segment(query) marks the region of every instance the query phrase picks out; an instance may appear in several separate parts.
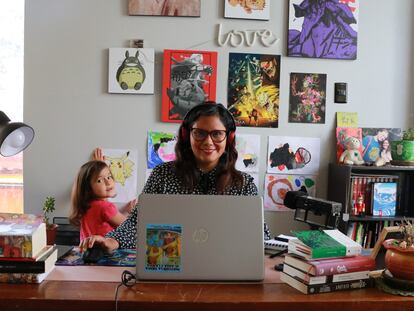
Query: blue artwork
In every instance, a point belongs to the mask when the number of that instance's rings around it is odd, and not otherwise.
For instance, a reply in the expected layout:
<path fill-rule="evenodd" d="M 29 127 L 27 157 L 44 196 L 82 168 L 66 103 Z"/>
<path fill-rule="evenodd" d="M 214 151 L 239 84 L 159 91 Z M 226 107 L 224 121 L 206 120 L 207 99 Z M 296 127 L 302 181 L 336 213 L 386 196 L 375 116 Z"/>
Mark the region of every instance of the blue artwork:
<path fill-rule="evenodd" d="M 385 183 L 373 183 L 373 199 L 372 204 L 373 212 L 373 216 L 395 216 L 396 210 L 397 182 L 387 182 Z"/>
<path fill-rule="evenodd" d="M 339 59 L 347 59 L 354 60 L 357 56 L 357 25 L 359 0 L 291 0 L 290 3 L 288 43 L 288 56 Z"/>

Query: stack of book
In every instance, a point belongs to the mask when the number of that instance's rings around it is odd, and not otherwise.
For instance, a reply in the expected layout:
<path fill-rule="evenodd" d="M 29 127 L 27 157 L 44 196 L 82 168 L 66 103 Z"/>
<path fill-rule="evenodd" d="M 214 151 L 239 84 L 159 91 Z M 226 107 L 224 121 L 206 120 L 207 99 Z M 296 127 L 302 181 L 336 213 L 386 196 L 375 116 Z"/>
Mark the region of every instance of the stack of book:
<path fill-rule="evenodd" d="M 284 282 L 306 294 L 310 294 L 330 292 L 342 290 L 355 289 L 370 287 L 373 284 L 369 277 L 369 272 L 375 268 L 375 260 L 370 257 L 361 255 L 362 246 L 357 243 L 346 236 L 337 230 L 309 230 L 296 233 L 297 239 L 289 240 L 288 253 L 285 257 L 282 274 L 280 278 Z"/>
<path fill-rule="evenodd" d="M 46 227 L 41 216 L 37 216 L 28 214 L 14 214 L 0 213 L 0 283 L 38 283 L 42 282 L 54 267 L 57 257 L 57 249 L 53 246 L 46 245 Z"/>

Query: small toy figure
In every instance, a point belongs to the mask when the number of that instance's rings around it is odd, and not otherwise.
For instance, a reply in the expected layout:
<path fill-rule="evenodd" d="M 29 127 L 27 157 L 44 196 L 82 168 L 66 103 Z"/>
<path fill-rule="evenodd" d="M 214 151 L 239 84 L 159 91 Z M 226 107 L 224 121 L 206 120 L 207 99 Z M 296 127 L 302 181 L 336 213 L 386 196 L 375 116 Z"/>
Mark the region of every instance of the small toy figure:
<path fill-rule="evenodd" d="M 365 214 L 365 208 L 364 197 L 361 195 L 359 195 L 354 206 L 354 211 L 355 215 L 364 216 Z"/>
<path fill-rule="evenodd" d="M 360 146 L 360 142 L 359 139 L 351 136 L 351 137 L 346 138 L 344 144 L 346 148 L 341 155 L 339 159 L 340 164 L 341 163 L 353 165 L 353 164 L 360 165 L 364 164 L 361 154 L 359 150 Z"/>

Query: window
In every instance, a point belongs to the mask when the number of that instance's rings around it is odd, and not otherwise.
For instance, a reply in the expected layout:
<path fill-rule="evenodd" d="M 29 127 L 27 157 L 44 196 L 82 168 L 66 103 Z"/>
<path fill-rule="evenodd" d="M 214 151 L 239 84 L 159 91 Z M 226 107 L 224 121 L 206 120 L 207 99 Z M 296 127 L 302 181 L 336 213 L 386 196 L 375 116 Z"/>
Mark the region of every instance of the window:
<path fill-rule="evenodd" d="M 9 118 L 13 121 L 23 121 L 23 70 L 24 36 L 24 0 L 15 0 L 13 1 L 0 1 L 0 110 L 6 113 Z M 0 156 L 0 212 L 10 212 L 23 213 L 23 157 L 21 152 L 15 156 L 11 157 L 4 157 Z"/>

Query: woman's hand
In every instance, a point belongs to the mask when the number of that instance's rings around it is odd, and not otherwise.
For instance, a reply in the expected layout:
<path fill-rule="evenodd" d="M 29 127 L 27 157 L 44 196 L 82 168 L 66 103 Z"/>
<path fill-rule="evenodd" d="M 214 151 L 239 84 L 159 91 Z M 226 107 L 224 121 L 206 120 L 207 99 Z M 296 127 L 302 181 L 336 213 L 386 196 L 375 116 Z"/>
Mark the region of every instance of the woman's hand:
<path fill-rule="evenodd" d="M 106 238 L 102 236 L 98 235 L 93 235 L 81 241 L 79 245 L 80 251 L 82 252 L 89 248 L 91 248 L 95 245 L 99 246 L 100 247 L 106 252 L 111 252 L 119 248 L 119 243 L 114 239 L 110 238 Z"/>
<path fill-rule="evenodd" d="M 92 160 L 95 160 L 104 162 L 105 160 L 105 155 L 103 153 L 102 149 L 98 147 L 99 148 L 95 148 L 92 153 Z"/>

